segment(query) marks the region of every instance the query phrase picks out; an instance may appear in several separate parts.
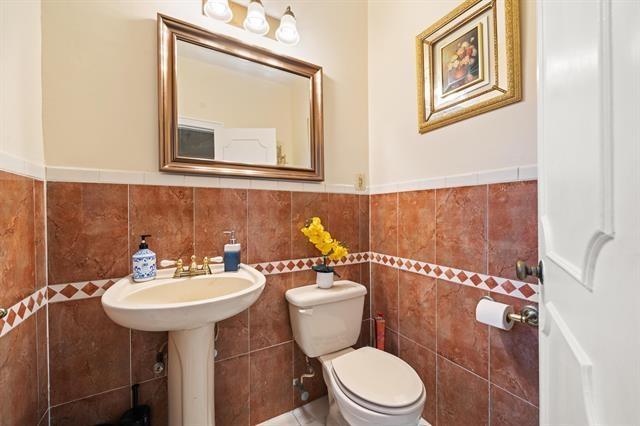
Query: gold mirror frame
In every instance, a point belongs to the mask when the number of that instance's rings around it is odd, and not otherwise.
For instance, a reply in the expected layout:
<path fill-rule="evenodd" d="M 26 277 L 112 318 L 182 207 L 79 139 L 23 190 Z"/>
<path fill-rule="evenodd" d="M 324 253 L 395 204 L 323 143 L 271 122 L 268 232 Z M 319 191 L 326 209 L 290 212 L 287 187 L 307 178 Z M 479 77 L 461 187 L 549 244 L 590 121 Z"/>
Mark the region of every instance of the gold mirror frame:
<path fill-rule="evenodd" d="M 160 163 L 160 171 L 166 172 L 234 177 L 312 181 L 322 181 L 324 177 L 323 138 L 322 72 L 322 67 L 293 58 L 277 54 L 268 50 L 246 44 L 238 40 L 212 33 L 204 29 L 158 13 L 158 76 Z M 178 40 L 197 45 L 274 68 L 309 78 L 310 84 L 310 135 L 311 163 L 310 168 L 301 168 L 282 166 L 249 164 L 191 159 L 187 161 L 178 157 L 177 152 L 178 133 L 176 71 L 176 45 Z"/>
<path fill-rule="evenodd" d="M 422 134 L 454 123 L 522 100 L 521 52 L 520 47 L 520 19 L 519 0 L 499 0 L 504 10 L 503 15 L 496 12 L 498 0 L 466 0 L 461 4 L 416 37 L 417 94 L 418 104 L 418 132 Z M 448 32 L 452 32 L 455 28 L 465 21 L 486 11 L 493 15 L 494 23 L 494 33 L 493 40 L 487 41 L 494 49 L 498 49 L 497 34 L 497 19 L 502 20 L 504 28 L 503 53 L 505 57 L 506 67 L 504 71 L 508 77 L 506 86 L 495 84 L 488 90 L 468 96 L 449 107 L 444 108 L 442 116 L 434 117 L 434 108 L 433 53 L 434 43 L 439 40 L 430 40 L 434 35 L 450 24 L 455 26 Z M 470 100 L 493 91 L 495 96 L 471 105 L 463 105 Z M 425 75 L 425 65 L 429 65 L 429 75 Z M 460 18 L 469 13 L 474 13 L 470 18 Z M 493 53 L 497 59 L 498 52 L 494 51 Z M 478 8 L 478 12 L 473 12 L 473 8 Z M 424 53 L 426 45 L 429 53 Z M 498 73 L 497 64 L 494 72 Z"/>

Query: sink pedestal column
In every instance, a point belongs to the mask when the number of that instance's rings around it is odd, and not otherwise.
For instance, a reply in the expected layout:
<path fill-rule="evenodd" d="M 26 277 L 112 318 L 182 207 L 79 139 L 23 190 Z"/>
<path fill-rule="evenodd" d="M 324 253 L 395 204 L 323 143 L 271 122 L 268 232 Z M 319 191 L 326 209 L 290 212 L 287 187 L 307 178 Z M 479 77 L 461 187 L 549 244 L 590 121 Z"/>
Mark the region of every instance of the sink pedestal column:
<path fill-rule="evenodd" d="M 175 331 L 169 331 L 168 356 L 168 388 L 169 410 L 169 425 L 174 426 L 213 426 L 215 422 L 214 413 L 214 340 L 215 324 L 212 323 L 195 329 Z"/>

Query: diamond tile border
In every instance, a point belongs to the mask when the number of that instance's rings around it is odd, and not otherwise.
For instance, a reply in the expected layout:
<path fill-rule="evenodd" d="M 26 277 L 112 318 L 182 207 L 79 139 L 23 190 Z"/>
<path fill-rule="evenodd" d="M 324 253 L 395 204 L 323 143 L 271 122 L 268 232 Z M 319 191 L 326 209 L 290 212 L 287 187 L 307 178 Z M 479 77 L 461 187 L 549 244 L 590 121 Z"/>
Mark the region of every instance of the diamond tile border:
<path fill-rule="evenodd" d="M 0 338 L 15 328 L 47 304 L 47 290 L 45 286 L 9 308 L 6 316 L 0 320 Z"/>
<path fill-rule="evenodd" d="M 372 252 L 361 252 L 351 254 L 337 262 L 330 262 L 335 266 L 350 265 L 370 262 L 447 281 L 453 284 L 458 284 L 478 288 L 495 293 L 507 295 L 528 301 L 538 303 L 539 285 L 459 269 L 425 262 Z M 120 278 L 97 280 L 51 285 L 40 289 L 8 309 L 8 314 L 0 322 L 0 338 L 6 334 L 47 304 L 90 298 L 99 297 Z M 271 275 L 311 270 L 313 266 L 322 262 L 322 257 L 314 257 L 258 263 L 250 265 L 265 275 Z"/>
<path fill-rule="evenodd" d="M 538 302 L 538 297 L 539 285 L 468 271 L 445 266 L 371 252 L 370 254 L 371 262 L 394 268 L 448 281 L 452 283 L 475 287 L 495 293 L 507 295 L 532 302 Z"/>
<path fill-rule="evenodd" d="M 102 296 L 108 288 L 117 282 L 120 278 L 97 280 L 73 283 L 52 285 L 48 286 L 47 294 L 48 296 L 48 303 L 53 303 L 62 302 L 70 300 L 76 300 Z"/>

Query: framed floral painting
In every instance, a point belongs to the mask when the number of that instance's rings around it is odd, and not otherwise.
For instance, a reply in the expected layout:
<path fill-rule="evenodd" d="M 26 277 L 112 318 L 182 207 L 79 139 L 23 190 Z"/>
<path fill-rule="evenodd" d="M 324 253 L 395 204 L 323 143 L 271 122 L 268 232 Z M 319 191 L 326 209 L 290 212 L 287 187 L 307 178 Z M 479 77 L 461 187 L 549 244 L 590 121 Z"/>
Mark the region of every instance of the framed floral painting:
<path fill-rule="evenodd" d="M 468 0 L 416 37 L 418 108 L 419 133 L 423 133 L 522 100 L 519 20 L 519 0 Z"/>

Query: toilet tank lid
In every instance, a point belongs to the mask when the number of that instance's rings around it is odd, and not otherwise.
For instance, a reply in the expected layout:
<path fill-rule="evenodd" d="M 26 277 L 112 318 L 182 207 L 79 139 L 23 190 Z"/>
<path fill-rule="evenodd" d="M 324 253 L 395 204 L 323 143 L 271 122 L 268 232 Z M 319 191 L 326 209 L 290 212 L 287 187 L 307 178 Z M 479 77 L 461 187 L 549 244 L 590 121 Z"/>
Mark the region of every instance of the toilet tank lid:
<path fill-rule="evenodd" d="M 366 295 L 367 291 L 365 287 L 361 284 L 346 280 L 335 281 L 333 287 L 326 289 L 320 289 L 316 284 L 291 289 L 286 292 L 286 298 L 288 302 L 297 307 L 310 307 L 334 302 L 348 300 Z"/>

